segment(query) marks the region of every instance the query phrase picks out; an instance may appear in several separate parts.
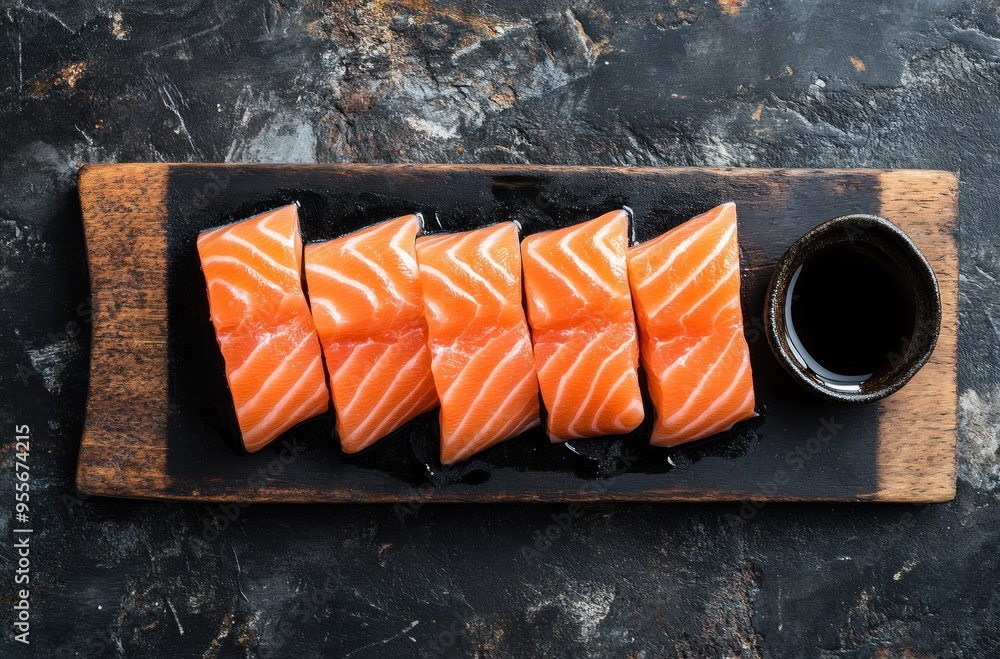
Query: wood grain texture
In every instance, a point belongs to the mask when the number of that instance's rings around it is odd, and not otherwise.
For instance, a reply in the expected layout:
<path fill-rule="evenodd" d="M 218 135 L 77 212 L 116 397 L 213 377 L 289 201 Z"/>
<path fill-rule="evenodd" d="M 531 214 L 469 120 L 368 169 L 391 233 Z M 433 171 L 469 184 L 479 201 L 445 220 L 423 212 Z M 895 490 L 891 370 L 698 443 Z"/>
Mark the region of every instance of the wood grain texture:
<path fill-rule="evenodd" d="M 295 502 L 630 501 L 866 501 L 940 501 L 954 493 L 957 259 L 954 230 L 957 210 L 953 175 L 937 172 L 858 170 L 790 170 L 432 165 L 245 166 L 241 165 L 113 165 L 84 168 L 79 178 L 96 311 L 91 391 L 77 483 L 88 494 L 186 500 Z M 420 211 L 447 230 L 459 230 L 511 217 L 521 219 L 528 233 L 571 223 L 624 203 L 637 210 L 637 240 L 646 240 L 721 201 L 735 200 L 740 211 L 744 309 L 759 401 L 768 408 L 761 427 L 742 429 L 737 438 L 682 449 L 673 456 L 679 466 L 665 466 L 661 454 L 644 456 L 617 475 L 604 470 L 596 476 L 530 436 L 517 439 L 453 471 L 419 470 L 420 456 L 436 450 L 436 420 L 421 418 L 366 458 L 346 459 L 329 439 L 329 419 L 312 422 L 287 433 L 286 442 L 249 457 L 234 454 L 207 422 L 213 372 L 203 357 L 214 349 L 193 244 L 197 232 L 292 200 L 301 202 L 305 239 L 326 239 L 403 212 Z M 906 388 L 877 405 L 847 408 L 811 399 L 780 372 L 759 332 L 764 290 L 775 260 L 800 234 L 824 220 L 853 211 L 884 214 L 911 233 L 937 271 L 945 306 L 941 341 L 931 363 Z M 849 428 L 827 444 L 815 440 L 833 419 Z"/>
<path fill-rule="evenodd" d="M 881 199 L 882 215 L 904 229 L 934 266 L 942 304 L 942 323 L 936 347 L 930 359 L 905 387 L 880 403 L 881 411 L 878 462 L 878 488 L 873 498 L 883 500 L 922 502 L 946 501 L 954 498 L 956 489 L 958 296 L 958 248 L 956 240 L 958 229 L 958 181 L 955 175 L 937 172 L 889 171 L 881 175 L 882 184 Z"/>
<path fill-rule="evenodd" d="M 92 165 L 82 168 L 78 178 L 94 307 L 90 378 L 86 416 L 77 470 L 77 486 L 80 493 L 113 496 L 141 496 L 144 492 L 154 493 L 163 488 L 166 457 L 167 372 L 167 338 L 165 202 L 169 167 L 161 165 Z"/>

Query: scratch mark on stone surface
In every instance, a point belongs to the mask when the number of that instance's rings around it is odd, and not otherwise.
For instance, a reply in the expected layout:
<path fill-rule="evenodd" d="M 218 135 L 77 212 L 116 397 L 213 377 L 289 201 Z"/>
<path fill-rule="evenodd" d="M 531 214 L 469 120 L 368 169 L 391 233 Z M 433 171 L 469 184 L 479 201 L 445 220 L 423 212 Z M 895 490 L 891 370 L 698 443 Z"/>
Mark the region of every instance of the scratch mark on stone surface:
<path fill-rule="evenodd" d="M 419 624 L 419 620 L 414 620 L 406 627 L 392 636 L 379 640 L 356 649 L 343 656 L 343 659 L 347 659 L 352 656 L 356 655 L 358 653 L 373 647 L 384 645 L 406 634 L 413 629 Z"/>
<path fill-rule="evenodd" d="M 13 12 L 12 9 L 7 9 L 6 15 L 14 27 L 17 35 L 17 73 L 18 87 L 20 90 L 23 86 L 23 54 L 22 37 L 20 25 Z"/>
<path fill-rule="evenodd" d="M 209 34 L 216 32 L 224 27 L 227 24 L 227 20 L 216 25 L 194 33 L 171 42 L 146 50 L 141 54 L 150 54 L 157 53 L 176 46 L 185 44 L 190 41 Z"/>
<path fill-rule="evenodd" d="M 179 617 L 173 604 L 168 597 L 166 601 L 172 613 L 176 623 L 179 630 L 180 635 L 184 635 L 184 629 L 180 622 Z"/>
<path fill-rule="evenodd" d="M 751 116 L 754 121 L 759 121 L 761 118 L 763 110 L 765 106 L 765 101 L 761 100 L 755 110 Z"/>
<path fill-rule="evenodd" d="M 77 131 L 82 136 L 89 146 L 93 146 L 94 142 L 92 138 L 83 130 L 78 126 L 74 125 L 74 127 Z"/>
<path fill-rule="evenodd" d="M 249 602 L 249 600 L 245 594 L 242 590 L 241 583 L 241 568 L 239 562 L 237 553 L 234 547 L 231 542 L 229 544 L 234 556 L 237 571 L 236 578 L 239 593 L 245 601 Z"/>
<path fill-rule="evenodd" d="M 54 20 L 61 26 L 70 33 L 74 35 L 75 31 L 61 19 L 58 15 L 47 9 L 41 9 L 28 6 L 23 4 L 18 4 L 16 8 L 24 10 L 24 11 L 38 15 L 45 16 Z"/>
<path fill-rule="evenodd" d="M 161 99 L 165 107 L 173 113 L 177 118 L 179 122 L 179 127 L 175 132 L 184 134 L 190 145 L 195 155 L 199 155 L 199 152 L 187 127 L 177 102 L 176 102 L 167 85 L 164 85 L 159 88 Z M 185 103 L 183 98 L 175 85 L 175 88 L 182 103 Z"/>

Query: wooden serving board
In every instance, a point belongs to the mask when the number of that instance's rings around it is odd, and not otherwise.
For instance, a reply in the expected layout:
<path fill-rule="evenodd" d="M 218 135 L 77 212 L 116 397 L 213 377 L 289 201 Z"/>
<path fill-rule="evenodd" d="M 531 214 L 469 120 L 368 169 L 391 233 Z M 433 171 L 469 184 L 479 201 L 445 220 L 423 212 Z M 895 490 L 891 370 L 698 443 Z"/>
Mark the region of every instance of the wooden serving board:
<path fill-rule="evenodd" d="M 439 165 L 350 165 L 284 166 L 127 164 L 85 166 L 78 175 L 95 307 L 89 395 L 77 477 L 79 491 L 92 495 L 210 501 L 325 502 L 396 502 L 413 507 L 423 502 L 562 501 L 866 501 L 929 502 L 951 500 L 955 492 L 958 253 L 957 248 L 957 179 L 950 173 L 927 171 L 695 169 Z M 331 436 L 330 416 L 302 424 L 256 455 L 239 455 L 220 436 L 225 392 L 195 249 L 197 232 L 293 201 L 299 202 L 306 241 L 332 238 L 381 220 L 420 210 L 432 228 L 462 230 L 510 219 L 519 219 L 527 233 L 568 225 L 626 204 L 635 211 L 635 239 L 644 241 L 723 201 L 737 202 L 743 274 L 743 303 L 757 395 L 763 416 L 711 441 L 671 451 L 648 448 L 649 422 L 627 437 L 551 446 L 540 431 L 529 432 L 448 470 L 436 463 L 436 417 L 427 414 L 359 456 L 344 456 Z M 765 289 L 776 259 L 803 232 L 832 217 L 855 212 L 880 214 L 901 226 L 924 252 L 938 275 L 944 323 L 931 361 L 900 392 L 874 405 L 851 407 L 816 400 L 788 380 L 769 351 L 761 322 Z"/>

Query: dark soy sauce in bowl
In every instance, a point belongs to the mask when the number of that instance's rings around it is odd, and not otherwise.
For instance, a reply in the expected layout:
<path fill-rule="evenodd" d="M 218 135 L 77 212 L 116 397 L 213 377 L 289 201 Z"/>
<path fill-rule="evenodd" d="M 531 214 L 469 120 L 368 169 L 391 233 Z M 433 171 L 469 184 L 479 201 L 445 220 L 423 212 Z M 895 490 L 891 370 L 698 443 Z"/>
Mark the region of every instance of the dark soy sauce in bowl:
<path fill-rule="evenodd" d="M 941 302 L 934 271 L 911 239 L 891 221 L 873 215 L 851 214 L 825 222 L 797 239 L 779 259 L 768 287 L 764 317 L 766 338 L 779 364 L 800 386 L 827 400 L 851 404 L 870 403 L 890 395 L 907 383 L 928 360 L 935 346 L 941 322 Z"/>
<path fill-rule="evenodd" d="M 792 275 L 785 301 L 785 325 L 791 354 L 809 373 L 829 387 L 844 391 L 857 391 L 869 380 L 890 372 L 906 352 L 913 339 L 916 321 L 914 291 L 901 269 L 887 253 L 862 243 L 841 243 L 825 247 L 810 255 Z"/>

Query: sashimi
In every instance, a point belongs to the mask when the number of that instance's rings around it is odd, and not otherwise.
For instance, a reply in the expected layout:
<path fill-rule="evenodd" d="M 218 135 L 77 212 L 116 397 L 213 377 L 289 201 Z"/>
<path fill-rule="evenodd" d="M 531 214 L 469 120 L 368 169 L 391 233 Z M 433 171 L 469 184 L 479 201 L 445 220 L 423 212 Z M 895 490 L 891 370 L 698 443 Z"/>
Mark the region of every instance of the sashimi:
<path fill-rule="evenodd" d="M 547 412 L 546 431 L 552 442 L 630 432 L 642 422 L 644 415 L 637 371 L 639 353 L 627 271 L 628 216 L 623 209 L 567 228 L 531 235 L 524 239 L 521 246 L 528 314 L 541 395 Z"/>
<path fill-rule="evenodd" d="M 432 372 L 440 403 L 441 459 L 444 464 L 452 464 L 539 424 L 538 387 L 529 333 L 522 305 L 521 263 L 517 227 L 512 221 L 480 229 L 456 234 L 426 236 L 416 239 L 416 253 L 432 360 Z"/>
<path fill-rule="evenodd" d="M 331 241 L 307 245 L 305 249 L 305 272 L 308 296 L 326 360 L 334 406 L 337 432 L 344 452 L 354 453 L 372 444 L 413 418 L 434 408 L 438 403 L 431 372 L 430 350 L 426 347 L 427 329 L 417 277 L 414 242 L 421 229 L 417 215 L 406 215 Z"/>
<path fill-rule="evenodd" d="M 641 359 L 656 415 L 651 444 L 669 446 L 697 440 L 730 429 L 735 423 L 753 416 L 755 404 L 749 349 L 745 339 L 740 301 L 740 278 L 736 207 L 727 202 L 647 242 L 629 249 L 628 258 L 630 281 L 639 330 Z"/>
<path fill-rule="evenodd" d="M 211 316 L 218 344 L 224 358 L 226 373 L 244 448 L 251 452 L 261 449 L 287 429 L 329 409 L 329 395 L 325 381 L 319 341 L 301 284 L 302 245 L 298 224 L 297 206 L 289 205 L 224 227 L 203 232 L 198 236 L 197 245 L 206 282 Z"/>

